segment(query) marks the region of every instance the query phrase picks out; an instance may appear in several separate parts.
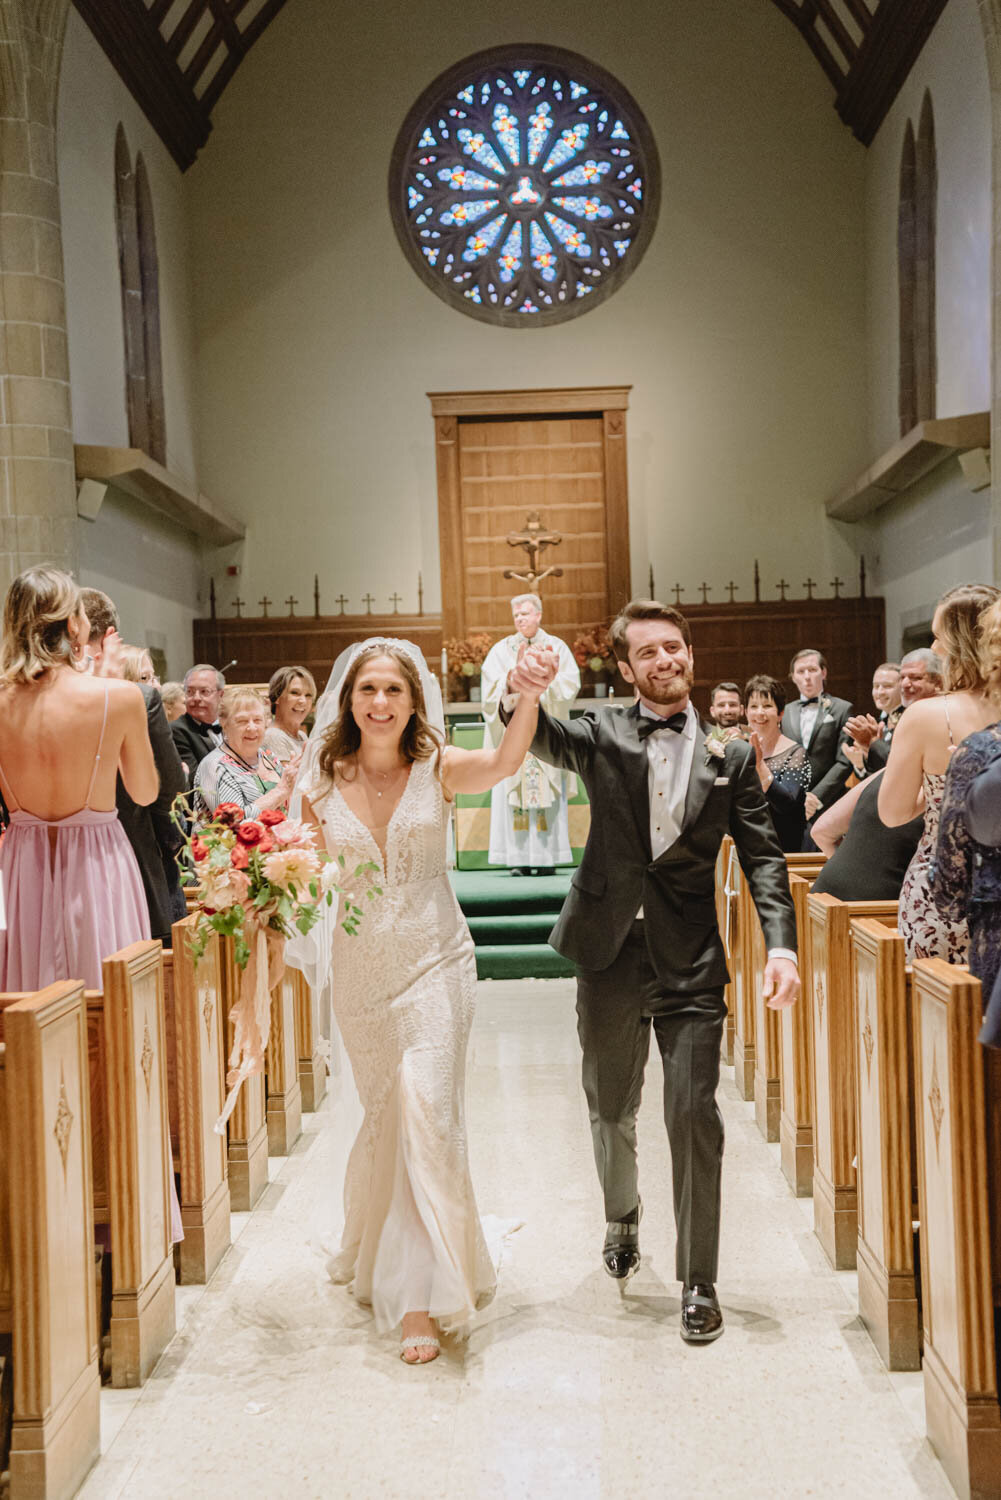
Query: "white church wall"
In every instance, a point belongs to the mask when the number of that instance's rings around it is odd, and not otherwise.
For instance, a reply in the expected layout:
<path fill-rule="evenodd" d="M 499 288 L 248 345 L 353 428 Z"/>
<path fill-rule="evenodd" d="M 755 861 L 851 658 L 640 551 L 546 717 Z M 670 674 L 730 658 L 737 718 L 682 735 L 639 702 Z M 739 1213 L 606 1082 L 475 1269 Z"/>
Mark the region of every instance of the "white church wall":
<path fill-rule="evenodd" d="M 161 328 L 168 468 L 190 481 L 196 478 L 194 356 L 186 199 L 182 174 L 82 19 L 73 8 L 68 18 L 60 81 L 57 130 L 74 439 L 78 443 L 128 447 L 122 314 L 115 208 L 115 135 L 122 122 L 133 159 L 141 150 L 149 173 L 158 248 Z"/>
<path fill-rule="evenodd" d="M 924 94 L 930 91 L 934 113 L 937 165 L 936 301 L 937 358 L 937 415 L 943 417 L 988 410 L 991 403 L 991 107 L 982 27 L 975 0 L 950 0 L 866 156 L 868 343 L 870 410 L 869 462 L 899 438 L 898 395 L 899 348 L 897 214 L 901 152 L 908 119 L 917 131 Z M 887 596 L 887 647 L 892 651 L 907 626 L 953 584 L 991 577 L 990 491 L 971 494 L 955 461 L 935 472 L 912 492 L 879 512 L 864 531 L 874 587 Z"/>
<path fill-rule="evenodd" d="M 629 473 L 634 588 L 644 589 L 651 561 L 661 593 L 679 579 L 690 601 L 705 578 L 719 599 L 729 577 L 749 596 L 754 557 L 762 557 L 765 582 L 855 575 L 853 543 L 823 517 L 823 502 L 868 456 L 864 352 L 864 151 L 837 119 L 823 75 L 794 29 L 766 0 L 734 6 L 730 0 L 633 0 L 628 17 L 598 0 L 580 0 L 572 24 L 525 1 L 463 17 L 461 30 L 446 33 L 434 0 L 358 8 L 327 0 L 300 0 L 284 8 L 246 59 L 215 111 L 213 137 L 190 173 L 198 355 L 201 479 L 207 491 L 250 522 L 238 590 L 245 599 L 308 595 L 318 569 L 326 608 L 341 589 L 356 610 L 369 590 L 382 608 L 396 589 L 413 608 L 418 568 L 423 570 L 428 609 L 439 604 L 435 462 L 427 390 L 630 384 Z M 557 328 L 510 330 L 488 327 L 450 309 L 419 282 L 397 247 L 387 207 L 387 169 L 400 120 L 422 89 L 458 56 L 527 37 L 572 48 L 608 68 L 631 90 L 651 123 L 661 155 L 663 182 L 659 225 L 646 257 L 627 284 L 596 310 Z"/>

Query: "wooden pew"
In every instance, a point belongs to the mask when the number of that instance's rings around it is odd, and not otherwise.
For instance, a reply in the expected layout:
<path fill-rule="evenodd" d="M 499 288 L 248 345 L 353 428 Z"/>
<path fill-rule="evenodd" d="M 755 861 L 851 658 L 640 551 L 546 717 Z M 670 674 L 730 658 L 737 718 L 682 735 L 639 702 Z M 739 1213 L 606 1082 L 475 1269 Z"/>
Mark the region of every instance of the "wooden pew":
<path fill-rule="evenodd" d="M 196 968 L 188 942 L 196 920 L 193 915 L 173 925 L 173 956 L 165 952 L 165 975 L 172 974 L 173 1003 L 169 1008 L 168 1036 L 173 1036 L 176 1071 L 177 1135 L 176 1158 L 180 1179 L 180 1203 L 184 1237 L 179 1246 L 181 1283 L 206 1283 L 230 1244 L 230 1198 L 225 1137 L 214 1130 L 225 1099 L 225 1068 L 219 938 L 212 936 Z"/>
<path fill-rule="evenodd" d="M 266 1109 L 268 1152 L 272 1155 L 288 1155 L 301 1133 L 301 1089 L 299 1081 L 294 971 L 288 968 L 271 995 L 271 1022 L 266 1057 Z"/>
<path fill-rule="evenodd" d="M 10 1339 L 13 1359 L 13 1403 L 9 1453 L 9 1497 L 17 1500 L 70 1500 L 100 1453 L 100 1366 L 96 1331 L 87 1032 L 82 983 L 63 982 L 5 1006 L 0 1017 L 0 1285 L 0 1336 Z M 0 1471 L 6 1467 L 6 1432 L 0 1430 Z"/>
<path fill-rule="evenodd" d="M 257 1202 L 268 1183 L 268 1128 L 265 1113 L 265 1082 L 263 1073 L 245 1080 L 227 1125 L 229 1189 L 232 1211 L 249 1211 Z M 236 964 L 232 937 L 221 940 L 219 951 L 219 969 L 224 1029 L 224 1055 L 228 1057 L 232 1040 L 229 1013 L 239 994 L 240 971 Z"/>
<path fill-rule="evenodd" d="M 717 860 L 715 876 L 715 899 L 718 929 L 723 940 L 730 977 L 724 992 L 727 1014 L 722 1038 L 721 1053 L 722 1062 L 731 1066 L 734 1061 L 734 1025 L 735 993 L 734 966 L 728 939 L 733 929 L 735 898 L 730 895 L 727 889 L 727 881 L 731 854 L 734 844 L 731 836 L 727 834 L 723 839 Z"/>
<path fill-rule="evenodd" d="M 858 1108 L 857 1113 L 858 1291 L 860 1316 L 889 1370 L 919 1370 L 921 1353 L 920 1316 L 913 1228 L 916 1200 L 916 1184 L 911 977 L 906 965 L 903 939 L 896 931 L 870 918 L 851 922 Z"/>
<path fill-rule="evenodd" d="M 317 1044 L 314 1020 L 312 993 L 303 973 L 290 968 L 289 973 L 293 986 L 295 1010 L 295 1030 L 302 1109 L 311 1113 L 318 1109 L 326 1093 L 327 1085 L 327 1068 Z"/>
<path fill-rule="evenodd" d="M 106 1132 L 112 1257 L 111 1378 L 114 1386 L 133 1386 L 144 1382 L 175 1331 L 175 1287 L 169 1187 L 173 1169 L 170 1151 L 162 951 L 159 941 L 138 942 L 105 960 L 103 1013 L 107 1090 Z"/>
<path fill-rule="evenodd" d="M 763 974 L 767 956 L 762 931 L 752 902 L 749 913 L 751 931 L 749 958 L 754 1000 L 755 1027 L 754 1092 L 756 1124 L 768 1142 L 779 1142 L 781 1136 L 782 1013 L 769 1008 L 763 996 Z M 822 856 L 795 854 L 786 856 L 791 881 L 794 873 L 808 883 L 819 873 L 823 863 Z M 805 1004 L 808 992 L 804 989 L 800 1001 L 791 1010 L 798 1010 Z"/>
<path fill-rule="evenodd" d="M 924 1354 L 923 1366 L 927 1435 L 958 1494 L 994 1500 L 1001 1495 L 1001 1409 L 998 1398 L 998 1322 L 1001 1297 L 1001 1234 L 998 1199 L 991 1200 L 991 1188 L 997 1189 L 1001 1140 L 1001 1054 L 978 1045 L 981 1018 L 981 985 L 964 970 L 934 959 L 916 961 L 913 967 L 915 1026 L 914 1075 L 916 1101 Z"/>
<path fill-rule="evenodd" d="M 850 934 L 851 921 L 857 917 L 873 917 L 892 925 L 896 922 L 897 903 L 881 901 L 844 903 L 827 894 L 810 894 L 807 898 L 809 956 L 814 1047 L 814 1166 L 813 1187 L 815 1232 L 836 1270 L 856 1267 L 858 1230 L 856 1168 L 856 1087 L 854 1019 Z"/>
<path fill-rule="evenodd" d="M 789 878 L 797 925 L 801 996 L 797 1004 L 780 1012 L 781 1061 L 780 1078 L 780 1159 L 783 1172 L 796 1196 L 811 1196 L 813 1188 L 814 1127 L 813 1076 L 814 1071 L 810 960 L 807 926 L 807 899 L 812 879 L 791 870 Z"/>
<path fill-rule="evenodd" d="M 732 978 L 734 1029 L 734 1075 L 738 1092 L 743 1099 L 753 1102 L 756 1045 L 753 968 L 751 948 L 754 913 L 750 890 L 738 861 L 735 857 L 731 866 L 731 888 L 735 893 L 731 926 Z"/>

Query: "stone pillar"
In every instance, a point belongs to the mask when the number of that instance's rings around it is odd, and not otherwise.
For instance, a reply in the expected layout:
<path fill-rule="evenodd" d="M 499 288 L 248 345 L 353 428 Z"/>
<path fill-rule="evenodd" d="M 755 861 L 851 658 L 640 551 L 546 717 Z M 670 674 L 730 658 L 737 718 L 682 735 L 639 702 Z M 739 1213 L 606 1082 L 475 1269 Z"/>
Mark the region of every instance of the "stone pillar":
<path fill-rule="evenodd" d="M 978 0 L 984 34 L 992 102 L 993 245 L 992 250 L 992 417 L 991 421 L 993 570 L 993 581 L 1001 584 L 1001 0 Z"/>
<path fill-rule="evenodd" d="M 75 564 L 76 509 L 64 283 L 56 154 L 56 115 L 59 72 L 69 0 L 0 0 L 0 597 L 19 570 L 46 560 L 71 570 Z"/>

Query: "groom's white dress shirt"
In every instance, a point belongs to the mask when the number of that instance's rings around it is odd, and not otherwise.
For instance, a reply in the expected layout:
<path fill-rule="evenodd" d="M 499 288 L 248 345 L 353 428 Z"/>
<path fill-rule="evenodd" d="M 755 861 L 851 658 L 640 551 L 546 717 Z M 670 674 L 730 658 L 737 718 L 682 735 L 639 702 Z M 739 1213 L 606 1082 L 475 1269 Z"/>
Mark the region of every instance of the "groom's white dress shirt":
<path fill-rule="evenodd" d="M 685 806 L 695 747 L 698 715 L 690 702 L 686 710 L 686 723 L 681 731 L 665 728 L 650 734 L 645 741 L 648 764 L 648 782 L 650 809 L 650 840 L 653 861 L 657 859 L 680 838 L 684 818 Z M 790 950 L 768 949 L 768 957 L 784 957 L 797 964 L 797 955 Z M 655 720 L 664 716 L 654 713 L 641 701 L 639 705 L 639 717 Z M 636 914 L 638 920 L 644 918 L 642 905 Z"/>

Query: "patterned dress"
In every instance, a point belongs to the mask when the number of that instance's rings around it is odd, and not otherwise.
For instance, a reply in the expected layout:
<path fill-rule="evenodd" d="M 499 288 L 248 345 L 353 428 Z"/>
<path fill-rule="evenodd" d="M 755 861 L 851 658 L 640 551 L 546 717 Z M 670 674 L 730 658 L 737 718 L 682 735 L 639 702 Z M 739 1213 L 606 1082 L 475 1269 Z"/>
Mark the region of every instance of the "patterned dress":
<path fill-rule="evenodd" d="M 922 780 L 925 802 L 924 831 L 901 887 L 898 928 L 905 941 L 906 958 L 909 963 L 918 958 L 939 957 L 952 964 L 966 964 L 968 955 L 969 935 L 965 916 L 952 911 L 948 916 L 937 906 L 932 887 L 932 874 L 946 774 L 924 772 Z"/>
<path fill-rule="evenodd" d="M 340 791 L 317 771 L 304 790 L 322 827 L 327 850 L 345 856 L 347 869 L 370 860 L 382 866 L 381 895 L 368 905 L 356 937 L 336 928 L 333 952 L 333 1005 L 364 1110 L 364 1121 L 350 1154 L 345 1183 L 345 1224 L 341 1250 L 329 1267 L 334 1281 L 353 1281 L 356 1298 L 373 1306 L 379 1329 L 394 1328 L 406 1312 L 427 1309 L 445 1330 L 461 1328 L 494 1288 L 495 1278 L 477 1210 L 468 1166 L 465 1119 L 465 1059 L 475 1000 L 476 972 L 473 942 L 446 873 L 447 806 L 433 760 L 416 762 L 390 821 L 378 838 L 353 812 Z"/>
<path fill-rule="evenodd" d="M 767 758 L 765 763 L 774 778 L 765 794 L 777 836 L 784 852 L 795 852 L 801 850 L 806 827 L 805 796 L 811 785 L 812 772 L 807 752 L 801 744 L 795 744 Z"/>
<path fill-rule="evenodd" d="M 975 778 L 1001 756 L 1001 725 L 996 725 L 968 736 L 956 750 L 946 775 L 931 883 L 932 894 L 942 918 L 954 922 L 969 922 L 969 968 L 982 982 L 985 1006 L 1001 967 L 1001 850 L 974 842 L 968 830 L 965 815 L 966 796 Z"/>

